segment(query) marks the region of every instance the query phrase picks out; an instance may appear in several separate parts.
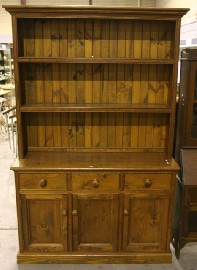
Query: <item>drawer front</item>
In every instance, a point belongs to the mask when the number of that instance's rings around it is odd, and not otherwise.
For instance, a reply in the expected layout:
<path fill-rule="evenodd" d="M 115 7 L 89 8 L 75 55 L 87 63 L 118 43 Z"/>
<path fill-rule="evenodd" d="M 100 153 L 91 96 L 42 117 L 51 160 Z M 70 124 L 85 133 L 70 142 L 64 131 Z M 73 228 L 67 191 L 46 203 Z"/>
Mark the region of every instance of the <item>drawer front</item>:
<path fill-rule="evenodd" d="M 139 174 L 134 174 L 125 174 L 125 190 L 142 189 L 166 189 L 170 188 L 171 182 L 171 174 L 148 174 L 150 173 L 144 174 L 145 173 Z"/>
<path fill-rule="evenodd" d="M 77 190 L 81 190 L 101 191 L 105 191 L 103 190 L 110 191 L 115 191 L 119 190 L 119 174 L 99 173 L 87 173 L 89 174 L 83 173 L 73 173 L 72 176 L 72 190 L 76 191 Z"/>
<path fill-rule="evenodd" d="M 49 190 L 67 190 L 67 176 L 64 174 L 57 174 L 53 173 L 49 174 L 45 173 L 43 174 L 37 173 L 39 174 L 33 173 L 31 174 L 20 174 L 19 177 L 20 189 L 30 189 Z"/>

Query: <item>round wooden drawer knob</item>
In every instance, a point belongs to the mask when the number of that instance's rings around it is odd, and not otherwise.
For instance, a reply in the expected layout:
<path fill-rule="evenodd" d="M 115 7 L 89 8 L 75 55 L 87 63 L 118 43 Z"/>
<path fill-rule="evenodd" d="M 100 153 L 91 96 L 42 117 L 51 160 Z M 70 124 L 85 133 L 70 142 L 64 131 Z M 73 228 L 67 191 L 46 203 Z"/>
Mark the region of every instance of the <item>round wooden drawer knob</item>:
<path fill-rule="evenodd" d="M 78 211 L 77 210 L 73 210 L 72 213 L 73 216 L 77 216 L 78 215 Z"/>
<path fill-rule="evenodd" d="M 126 209 L 124 209 L 124 216 L 129 216 L 129 211 Z"/>
<path fill-rule="evenodd" d="M 146 188 L 150 188 L 152 184 L 152 181 L 150 179 L 146 179 L 145 178 L 144 185 Z"/>
<path fill-rule="evenodd" d="M 41 179 L 40 182 L 40 186 L 41 188 L 45 188 L 47 185 L 47 180 L 45 179 Z"/>
<path fill-rule="evenodd" d="M 92 186 L 95 188 L 98 188 L 99 186 L 99 181 L 96 179 L 95 178 L 92 182 Z"/>

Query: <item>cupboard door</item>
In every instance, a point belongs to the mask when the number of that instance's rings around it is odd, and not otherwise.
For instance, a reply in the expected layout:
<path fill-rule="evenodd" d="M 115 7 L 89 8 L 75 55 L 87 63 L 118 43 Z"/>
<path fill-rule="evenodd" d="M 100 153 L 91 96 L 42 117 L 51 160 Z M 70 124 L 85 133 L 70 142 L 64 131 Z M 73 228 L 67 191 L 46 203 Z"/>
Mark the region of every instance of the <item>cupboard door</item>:
<path fill-rule="evenodd" d="M 117 251 L 118 227 L 119 196 L 116 194 L 73 194 L 73 207 L 72 211 L 73 223 L 73 249 L 76 251 Z"/>
<path fill-rule="evenodd" d="M 67 195 L 42 195 L 26 194 L 21 196 L 22 225 L 22 231 L 24 242 L 24 251 L 38 251 L 42 252 L 63 251 L 67 250 Z"/>
<path fill-rule="evenodd" d="M 123 241 L 123 249 L 126 251 L 163 251 L 166 249 L 167 241 L 168 216 L 168 203 L 169 197 L 167 192 L 154 191 L 154 193 L 148 192 L 138 192 L 125 195 L 124 202 L 124 206 Z"/>
<path fill-rule="evenodd" d="M 183 196 L 184 200 L 183 211 L 182 225 L 183 231 L 183 238 L 189 238 L 189 241 L 196 241 L 197 237 L 197 188 L 194 186 L 189 186 L 191 187 L 185 186 L 184 187 L 184 191 Z"/>
<path fill-rule="evenodd" d="M 186 129 L 186 145 L 192 146 L 196 146 L 197 144 L 197 62 L 195 61 L 196 62 L 192 62 L 190 68 L 190 74 L 189 81 L 187 109 L 186 126 L 185 131 Z"/>

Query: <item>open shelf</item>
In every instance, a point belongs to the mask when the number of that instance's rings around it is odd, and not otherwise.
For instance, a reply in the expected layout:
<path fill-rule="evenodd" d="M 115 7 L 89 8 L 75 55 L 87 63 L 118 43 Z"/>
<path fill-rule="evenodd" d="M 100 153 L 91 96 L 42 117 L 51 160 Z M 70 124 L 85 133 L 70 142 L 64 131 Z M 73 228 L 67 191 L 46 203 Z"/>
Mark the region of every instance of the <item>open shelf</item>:
<path fill-rule="evenodd" d="M 98 63 L 104 63 L 108 64 L 112 63 L 117 64 L 142 64 L 140 65 L 147 64 L 172 64 L 174 63 L 174 59 L 156 59 L 158 58 L 152 59 L 146 59 L 128 58 L 122 57 L 124 58 L 114 58 L 106 57 L 98 58 L 93 56 L 91 57 L 18 57 L 18 59 L 17 59 L 19 63 L 93 63 L 91 64 Z"/>
<path fill-rule="evenodd" d="M 65 104 L 55 103 L 51 104 L 40 103 L 36 104 L 26 104 L 21 106 L 20 109 L 21 112 L 138 112 L 145 113 L 143 112 L 152 113 L 171 113 L 172 111 L 172 107 L 171 109 L 169 105 L 161 104 Z"/>

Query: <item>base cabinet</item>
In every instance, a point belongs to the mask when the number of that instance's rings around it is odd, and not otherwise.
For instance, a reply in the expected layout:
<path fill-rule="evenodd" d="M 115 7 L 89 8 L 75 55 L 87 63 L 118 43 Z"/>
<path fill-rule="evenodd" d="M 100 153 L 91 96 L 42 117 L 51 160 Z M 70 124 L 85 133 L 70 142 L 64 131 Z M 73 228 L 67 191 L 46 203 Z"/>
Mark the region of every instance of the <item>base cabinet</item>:
<path fill-rule="evenodd" d="M 80 172 L 68 173 L 64 172 L 60 173 L 52 172 L 48 173 L 38 172 L 16 172 L 16 184 L 18 192 L 19 234 L 21 246 L 17 262 L 44 263 L 51 263 L 51 256 L 55 258 L 55 263 L 68 262 L 73 263 L 76 255 L 80 263 L 95 263 L 102 262 L 107 263 L 105 256 L 116 263 L 122 263 L 130 261 L 138 262 L 140 255 L 140 262 L 145 261 L 154 262 L 157 254 L 161 261 L 170 261 L 168 229 L 170 221 L 171 190 L 173 190 L 175 175 L 171 173 L 121 173 L 92 172 L 86 173 Z M 42 259 L 38 258 L 42 253 Z"/>
<path fill-rule="evenodd" d="M 197 180 L 196 176 L 197 172 L 197 148 L 186 148 L 186 147 L 180 150 L 181 164 L 181 169 L 180 178 L 178 182 L 178 186 L 176 194 L 177 201 L 173 219 L 173 243 L 175 250 L 175 254 L 177 258 L 179 258 L 181 249 L 183 248 L 185 244 L 192 242 L 197 242 Z"/>
<path fill-rule="evenodd" d="M 182 219 L 181 217 L 182 223 L 180 243 L 180 248 L 182 248 L 186 243 L 191 242 L 196 242 L 197 240 L 197 186 L 192 185 L 194 186 L 184 186 L 183 189 L 183 198 L 182 215 Z"/>

